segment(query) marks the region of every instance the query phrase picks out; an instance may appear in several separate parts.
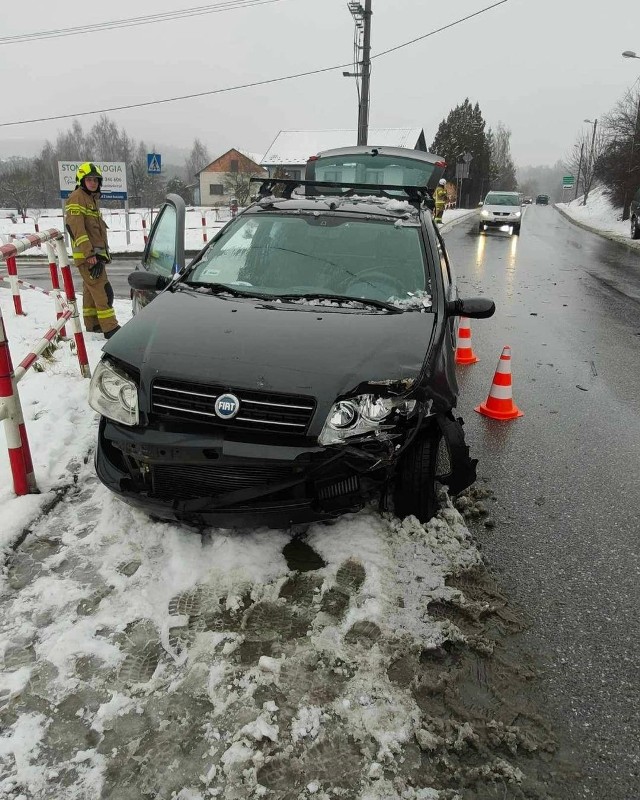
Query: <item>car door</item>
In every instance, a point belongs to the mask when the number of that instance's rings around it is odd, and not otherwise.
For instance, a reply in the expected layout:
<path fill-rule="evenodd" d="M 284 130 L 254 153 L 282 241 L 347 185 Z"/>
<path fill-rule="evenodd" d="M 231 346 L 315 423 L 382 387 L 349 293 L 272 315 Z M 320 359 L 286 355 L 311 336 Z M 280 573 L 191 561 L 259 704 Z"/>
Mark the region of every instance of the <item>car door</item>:
<path fill-rule="evenodd" d="M 180 271 L 185 266 L 185 220 L 186 210 L 184 201 L 179 195 L 169 194 L 162 205 L 154 222 L 138 269 L 144 270 L 149 273 L 167 278 Z M 154 299 L 158 292 L 154 290 L 132 288 L 131 295 L 134 314 Z"/>

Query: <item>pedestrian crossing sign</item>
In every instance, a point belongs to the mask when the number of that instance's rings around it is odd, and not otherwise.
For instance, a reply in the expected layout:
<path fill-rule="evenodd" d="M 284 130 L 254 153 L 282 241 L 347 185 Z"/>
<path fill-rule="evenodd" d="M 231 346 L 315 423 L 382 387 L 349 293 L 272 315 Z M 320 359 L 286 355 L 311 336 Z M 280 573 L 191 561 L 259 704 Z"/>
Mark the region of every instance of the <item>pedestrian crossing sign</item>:
<path fill-rule="evenodd" d="M 147 153 L 147 170 L 148 174 L 152 175 L 157 174 L 161 174 L 161 155 L 154 153 Z"/>

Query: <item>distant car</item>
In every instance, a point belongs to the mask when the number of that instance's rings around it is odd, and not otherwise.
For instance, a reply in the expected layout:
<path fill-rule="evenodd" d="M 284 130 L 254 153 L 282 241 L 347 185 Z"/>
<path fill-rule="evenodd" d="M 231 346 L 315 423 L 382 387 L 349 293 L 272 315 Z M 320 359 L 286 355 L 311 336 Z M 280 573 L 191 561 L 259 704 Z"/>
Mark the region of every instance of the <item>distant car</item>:
<path fill-rule="evenodd" d="M 631 203 L 630 210 L 631 239 L 640 239 L 640 189 L 639 187 Z"/>
<path fill-rule="evenodd" d="M 536 197 L 536 204 L 539 205 L 548 205 L 549 201 L 549 196 L 547 195 L 541 194 Z"/>
<path fill-rule="evenodd" d="M 533 201 L 531 197 L 525 197 L 523 200 L 523 204 L 532 204 Z"/>
<path fill-rule="evenodd" d="M 478 232 L 482 233 L 491 228 L 510 228 L 514 235 L 518 235 L 520 231 L 522 213 L 520 195 L 516 192 L 491 191 L 486 196 L 481 208 Z"/>

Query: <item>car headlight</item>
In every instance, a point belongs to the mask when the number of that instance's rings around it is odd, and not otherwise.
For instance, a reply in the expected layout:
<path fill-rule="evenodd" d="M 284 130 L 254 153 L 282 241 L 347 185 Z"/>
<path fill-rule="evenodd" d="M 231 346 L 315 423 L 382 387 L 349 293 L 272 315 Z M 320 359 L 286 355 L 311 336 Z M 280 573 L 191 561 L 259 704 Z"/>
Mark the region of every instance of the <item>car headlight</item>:
<path fill-rule="evenodd" d="M 484 209 L 480 212 L 482 217 L 488 217 L 490 216 L 490 212 L 487 210 Z"/>
<path fill-rule="evenodd" d="M 515 212 L 515 216 L 518 217 L 522 216 L 520 211 L 516 211 L 518 212 Z"/>
<path fill-rule="evenodd" d="M 372 434 L 381 429 L 381 424 L 395 414 L 407 416 L 415 409 L 416 401 L 393 397 L 379 397 L 371 394 L 338 401 L 332 406 L 318 440 L 320 445 L 340 444 L 353 437 Z"/>
<path fill-rule="evenodd" d="M 95 411 L 108 418 L 125 425 L 133 426 L 139 423 L 138 388 L 135 382 L 122 371 L 106 360 L 101 360 L 97 366 L 92 377 L 89 390 L 89 404 Z"/>

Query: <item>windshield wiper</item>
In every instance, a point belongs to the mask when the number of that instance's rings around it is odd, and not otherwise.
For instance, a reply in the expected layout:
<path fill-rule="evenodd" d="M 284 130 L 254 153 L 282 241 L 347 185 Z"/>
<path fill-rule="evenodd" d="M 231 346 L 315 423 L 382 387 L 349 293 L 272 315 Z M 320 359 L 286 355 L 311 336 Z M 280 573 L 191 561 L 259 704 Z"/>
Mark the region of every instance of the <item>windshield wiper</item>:
<path fill-rule="evenodd" d="M 319 293 L 304 293 L 300 294 L 281 294 L 277 295 L 277 299 L 286 300 L 312 299 L 331 300 L 344 303 L 347 302 L 353 302 L 385 310 L 391 313 L 403 313 L 402 309 L 388 302 L 373 299 L 353 297 L 344 295 Z"/>
<path fill-rule="evenodd" d="M 221 293 L 228 293 L 234 296 L 241 297 L 256 297 L 262 299 L 268 299 L 273 296 L 258 292 L 241 290 L 223 283 L 214 283 L 202 281 L 183 281 L 182 285 L 188 288 L 205 288 L 209 290 L 214 294 Z"/>

